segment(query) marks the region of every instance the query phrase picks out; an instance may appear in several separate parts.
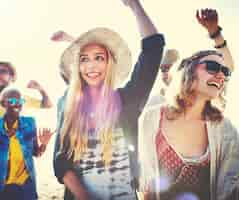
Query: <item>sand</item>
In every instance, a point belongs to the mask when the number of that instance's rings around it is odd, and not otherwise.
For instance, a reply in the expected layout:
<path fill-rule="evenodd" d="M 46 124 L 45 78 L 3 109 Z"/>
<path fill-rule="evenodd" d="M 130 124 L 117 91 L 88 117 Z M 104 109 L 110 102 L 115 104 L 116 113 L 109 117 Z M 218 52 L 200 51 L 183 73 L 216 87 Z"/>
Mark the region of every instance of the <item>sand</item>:
<path fill-rule="evenodd" d="M 53 171 L 53 156 L 54 138 L 55 140 L 54 135 L 53 137 L 48 145 L 46 152 L 40 157 L 35 159 L 36 170 L 37 176 L 37 188 L 38 192 L 39 200 L 62 200 L 63 198 L 64 189 L 63 185 L 58 183 Z"/>

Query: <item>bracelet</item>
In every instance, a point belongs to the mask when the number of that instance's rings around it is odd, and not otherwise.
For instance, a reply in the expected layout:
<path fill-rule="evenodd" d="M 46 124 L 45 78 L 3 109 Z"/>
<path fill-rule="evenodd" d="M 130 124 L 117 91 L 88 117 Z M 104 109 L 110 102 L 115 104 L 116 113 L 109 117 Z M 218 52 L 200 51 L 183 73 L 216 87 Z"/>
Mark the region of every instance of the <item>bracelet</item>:
<path fill-rule="evenodd" d="M 227 41 L 225 39 L 224 42 L 222 44 L 218 45 L 215 46 L 216 49 L 224 48 L 227 44 Z"/>
<path fill-rule="evenodd" d="M 215 39 L 216 38 L 221 34 L 222 28 L 219 26 L 218 25 L 217 31 L 211 34 L 209 34 L 209 36 L 211 39 Z"/>

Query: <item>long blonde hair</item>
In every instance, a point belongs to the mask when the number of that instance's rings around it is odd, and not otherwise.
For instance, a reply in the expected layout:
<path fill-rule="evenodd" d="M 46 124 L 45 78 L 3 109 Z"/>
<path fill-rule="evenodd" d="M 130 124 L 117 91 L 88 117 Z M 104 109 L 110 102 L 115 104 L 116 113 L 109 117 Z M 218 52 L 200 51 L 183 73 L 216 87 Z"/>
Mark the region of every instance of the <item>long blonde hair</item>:
<path fill-rule="evenodd" d="M 167 119 L 172 120 L 177 119 L 180 115 L 185 114 L 189 108 L 193 106 L 196 97 L 196 93 L 192 86 L 193 86 L 193 81 L 197 79 L 196 68 L 201 58 L 205 57 L 209 55 L 216 55 L 222 57 L 222 56 L 223 55 L 216 51 L 210 50 L 206 51 L 200 51 L 187 58 L 183 60 L 179 66 L 178 70 L 182 72 L 182 76 L 180 82 L 180 88 L 178 93 L 175 97 L 173 106 L 171 105 L 166 113 Z M 222 111 L 224 110 L 226 102 L 225 98 L 226 88 L 226 86 L 219 96 L 214 102 L 210 101 L 207 101 L 205 105 L 204 109 L 202 113 L 202 119 L 207 120 L 218 122 L 220 122 L 223 118 Z"/>
<path fill-rule="evenodd" d="M 76 52 L 74 64 L 72 67 L 72 74 L 69 89 L 66 100 L 66 104 L 65 108 L 63 125 L 61 132 L 61 150 L 67 153 L 68 158 L 72 157 L 74 161 L 81 159 L 83 155 L 87 149 L 88 139 L 89 124 L 90 118 L 87 108 L 89 105 L 89 96 L 87 96 L 86 83 L 82 78 L 79 71 L 79 58 L 80 52 Z M 101 91 L 102 105 L 97 111 L 96 120 L 96 128 L 97 134 L 100 134 L 100 140 L 102 147 L 102 158 L 105 163 L 109 164 L 112 158 L 112 145 L 113 139 L 112 132 L 120 111 L 121 103 L 119 98 L 118 93 L 113 91 L 114 86 L 115 68 L 114 66 L 115 62 L 114 57 L 108 48 L 103 45 L 98 44 L 106 49 L 108 59 L 108 63 L 106 75 Z"/>

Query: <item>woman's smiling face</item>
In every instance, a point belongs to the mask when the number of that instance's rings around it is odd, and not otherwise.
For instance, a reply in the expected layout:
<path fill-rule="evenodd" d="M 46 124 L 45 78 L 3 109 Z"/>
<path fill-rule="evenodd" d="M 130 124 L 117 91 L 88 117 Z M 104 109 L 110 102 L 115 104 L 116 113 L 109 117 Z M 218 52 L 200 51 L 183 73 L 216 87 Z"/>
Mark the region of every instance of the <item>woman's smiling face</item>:
<path fill-rule="evenodd" d="M 218 64 L 222 66 L 226 66 L 225 65 L 223 58 L 217 55 L 209 55 L 202 58 L 197 66 L 196 71 L 197 78 L 194 82 L 193 84 L 197 94 L 199 94 L 196 96 L 200 96 L 209 100 L 217 98 L 222 92 L 224 88 L 225 84 L 225 80 L 226 78 L 225 74 L 221 71 L 213 73 L 209 73 L 211 72 L 207 70 L 207 61 L 210 61 L 212 65 L 213 64 Z"/>
<path fill-rule="evenodd" d="M 84 47 L 81 50 L 79 58 L 79 68 L 80 74 L 83 79 L 89 86 L 96 87 L 100 85 L 105 81 L 108 64 L 108 58 L 107 51 L 102 45 L 96 44 L 89 44 Z"/>

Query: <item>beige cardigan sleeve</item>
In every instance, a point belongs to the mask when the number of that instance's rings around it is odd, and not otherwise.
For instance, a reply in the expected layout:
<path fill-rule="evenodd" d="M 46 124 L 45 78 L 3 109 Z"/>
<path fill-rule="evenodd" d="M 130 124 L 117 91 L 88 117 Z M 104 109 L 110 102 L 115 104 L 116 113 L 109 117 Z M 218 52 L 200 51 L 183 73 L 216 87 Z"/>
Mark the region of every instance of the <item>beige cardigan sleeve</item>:
<path fill-rule="evenodd" d="M 222 132 L 216 132 L 222 136 L 220 144 L 221 146 L 220 154 L 219 158 L 219 167 L 217 171 L 217 189 L 216 194 L 217 194 L 216 198 L 219 200 L 239 199 L 239 135 L 238 131 L 232 123 L 227 119 L 225 119 L 222 128 L 219 130 Z"/>
<path fill-rule="evenodd" d="M 140 119 L 139 122 L 139 157 L 141 169 L 140 172 L 140 191 L 143 192 L 147 192 L 152 189 L 151 187 L 158 175 L 157 156 L 156 151 L 155 138 L 158 130 L 160 117 L 160 106 L 156 106 L 148 107 L 146 111 L 142 114 Z"/>

